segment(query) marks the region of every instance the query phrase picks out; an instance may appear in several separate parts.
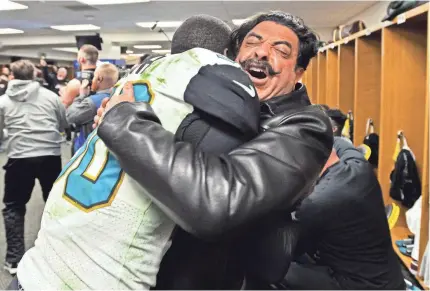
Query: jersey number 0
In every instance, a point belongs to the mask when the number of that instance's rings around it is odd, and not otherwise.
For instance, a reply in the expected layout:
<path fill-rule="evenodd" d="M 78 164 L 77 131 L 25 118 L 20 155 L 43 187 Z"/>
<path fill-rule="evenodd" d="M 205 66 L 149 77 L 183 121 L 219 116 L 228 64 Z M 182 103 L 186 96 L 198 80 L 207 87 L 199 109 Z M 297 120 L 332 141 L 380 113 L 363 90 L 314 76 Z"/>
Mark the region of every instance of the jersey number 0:
<path fill-rule="evenodd" d="M 111 205 L 121 184 L 124 177 L 124 173 L 118 162 L 109 151 L 101 139 L 96 134 L 95 130 L 88 138 L 84 146 L 80 148 L 73 158 L 64 168 L 57 181 L 63 177 L 65 178 L 65 185 L 63 194 L 63 198 L 85 212 L 89 212 L 93 210 Z M 139 66 L 136 73 L 131 74 L 130 80 L 133 85 L 135 101 L 152 103 L 154 99 L 154 94 L 151 88 L 149 81 L 142 79 L 140 74 L 147 66 L 143 67 Z M 126 78 L 124 80 L 120 80 L 115 87 L 113 94 L 121 94 L 125 83 L 130 79 Z"/>
<path fill-rule="evenodd" d="M 112 203 L 124 177 L 124 173 L 118 162 L 108 150 L 100 138 L 96 134 L 96 130 L 89 136 L 85 147 L 81 148 L 63 170 L 58 179 L 58 180 L 64 176 L 66 180 L 64 190 L 63 197 L 83 211 L 88 212 L 92 211 L 96 209 L 108 206 Z"/>

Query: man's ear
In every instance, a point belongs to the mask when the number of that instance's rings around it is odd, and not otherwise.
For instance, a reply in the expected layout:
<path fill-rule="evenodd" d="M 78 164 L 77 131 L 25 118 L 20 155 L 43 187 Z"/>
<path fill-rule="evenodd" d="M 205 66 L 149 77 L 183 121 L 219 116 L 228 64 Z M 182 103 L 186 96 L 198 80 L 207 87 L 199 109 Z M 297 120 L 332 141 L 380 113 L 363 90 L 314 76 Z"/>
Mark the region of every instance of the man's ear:
<path fill-rule="evenodd" d="M 337 133 L 338 131 L 338 127 L 334 125 L 332 125 L 333 131 L 333 133 Z"/>
<path fill-rule="evenodd" d="M 228 56 L 228 48 L 225 48 L 224 50 L 224 54 L 227 58 Z"/>
<path fill-rule="evenodd" d="M 295 81 L 295 83 L 299 82 L 302 78 L 305 71 L 303 68 L 299 67 L 295 69 L 296 76 Z"/>

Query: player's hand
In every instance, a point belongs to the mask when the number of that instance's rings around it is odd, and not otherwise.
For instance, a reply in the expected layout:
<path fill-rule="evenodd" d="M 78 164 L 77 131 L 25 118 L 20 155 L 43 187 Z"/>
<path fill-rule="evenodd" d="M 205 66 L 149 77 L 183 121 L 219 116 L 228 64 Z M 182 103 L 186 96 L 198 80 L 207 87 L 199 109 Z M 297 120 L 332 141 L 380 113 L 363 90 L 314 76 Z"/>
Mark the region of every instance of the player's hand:
<path fill-rule="evenodd" d="M 123 93 L 119 95 L 115 95 L 110 98 L 108 103 L 106 105 L 105 109 L 105 113 L 107 112 L 113 107 L 119 103 L 124 102 L 135 102 L 134 92 L 133 85 L 131 82 L 127 82 L 124 86 L 122 92 Z"/>
<path fill-rule="evenodd" d="M 42 67 L 46 67 L 47 65 L 47 61 L 46 63 L 45 59 L 41 58 L 40 60 L 40 64 Z"/>
<path fill-rule="evenodd" d="M 82 82 L 82 83 L 80 87 L 79 96 L 89 96 L 90 92 L 90 90 L 89 81 L 86 79 L 85 78 Z"/>
<path fill-rule="evenodd" d="M 94 121 L 93 128 L 95 128 L 100 124 L 102 120 L 104 115 L 113 107 L 118 104 L 122 102 L 135 102 L 134 92 L 133 87 L 133 83 L 129 82 L 124 85 L 124 86 L 122 94 L 113 96 L 109 99 L 110 98 L 105 98 L 102 102 L 101 106 L 100 107 L 97 111 L 97 115 L 95 116 Z"/>
<path fill-rule="evenodd" d="M 75 79 L 72 79 L 66 86 L 66 87 L 62 93 L 61 99 L 66 108 L 67 108 L 73 103 L 74 99 L 78 96 L 80 91 L 81 83 L 79 80 Z"/>
<path fill-rule="evenodd" d="M 104 98 L 102 101 L 100 108 L 97 110 L 97 114 L 94 118 L 93 129 L 95 129 L 101 122 L 103 115 L 104 115 L 107 104 L 109 102 L 109 98 Z"/>

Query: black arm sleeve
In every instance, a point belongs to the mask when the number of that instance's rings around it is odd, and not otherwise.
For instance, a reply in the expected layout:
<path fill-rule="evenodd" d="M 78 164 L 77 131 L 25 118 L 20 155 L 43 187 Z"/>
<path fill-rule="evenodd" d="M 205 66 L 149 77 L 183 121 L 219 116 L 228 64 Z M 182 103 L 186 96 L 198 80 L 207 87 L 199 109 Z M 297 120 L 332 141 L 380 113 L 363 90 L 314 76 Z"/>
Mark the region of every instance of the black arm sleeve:
<path fill-rule="evenodd" d="M 48 84 L 48 88 L 51 90 L 55 90 L 55 88 L 58 82 L 57 82 L 56 78 L 53 78 L 49 73 L 48 68 L 47 66 L 43 66 L 42 69 L 43 77 L 46 81 Z"/>
<path fill-rule="evenodd" d="M 227 154 L 215 155 L 201 152 L 188 143 L 176 142 L 173 134 L 165 130 L 161 125 L 147 119 L 150 105 L 143 103 L 129 103 L 125 102 L 117 105 L 107 113 L 98 129 L 98 134 L 105 144 L 118 159 L 123 169 L 140 184 L 147 189 L 152 200 L 168 215 L 186 231 L 198 236 L 215 236 L 249 222 L 275 209 L 289 209 L 309 191 L 331 152 L 333 141 L 330 122 L 322 111 L 311 106 L 302 110 L 283 117 L 281 125 L 267 130 L 254 139 Z"/>
<path fill-rule="evenodd" d="M 251 137 L 251 134 L 244 134 L 231 125 L 196 108 L 193 113 L 189 114 L 180 125 L 175 135 L 175 136 L 178 141 L 183 141 L 188 142 L 203 152 L 214 154 L 220 154 L 227 153 L 241 145 L 257 135 L 256 131 Z"/>

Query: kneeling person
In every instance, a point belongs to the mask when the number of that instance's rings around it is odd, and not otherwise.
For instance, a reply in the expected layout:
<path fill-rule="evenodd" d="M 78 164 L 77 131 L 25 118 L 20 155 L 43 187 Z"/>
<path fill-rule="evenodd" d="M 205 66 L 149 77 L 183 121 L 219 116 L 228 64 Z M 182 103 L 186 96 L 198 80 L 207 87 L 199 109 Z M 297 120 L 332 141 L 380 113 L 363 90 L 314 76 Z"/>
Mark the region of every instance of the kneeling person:
<path fill-rule="evenodd" d="M 308 260 L 292 263 L 283 284 L 287 289 L 362 290 L 366 289 L 381 290 L 405 289 L 399 262 L 393 249 L 383 202 L 381 188 L 371 166 L 357 149 L 349 142 L 343 138 L 335 137 L 334 149 L 313 192 L 302 203 L 296 213 L 298 221 L 299 236 L 297 254 L 307 253 L 316 261 Z"/>
<path fill-rule="evenodd" d="M 148 289 L 155 286 L 160 262 L 169 246 L 175 223 L 145 195 L 154 189 L 142 187 L 123 171 L 115 158 L 108 150 L 95 131 L 63 170 L 51 193 L 43 214 L 40 231 L 34 247 L 27 252 L 19 265 L 17 277 L 23 289 Z M 202 48 L 197 48 L 166 57 L 154 57 L 135 67 L 128 76 L 118 82 L 113 94 L 129 94 L 132 90 L 137 101 L 149 103 L 163 126 L 171 132 L 175 132 L 178 139 L 188 141 L 195 145 L 205 145 L 205 150 L 228 151 L 256 135 L 259 128 L 259 103 L 252 82 L 240 66 L 221 55 Z M 217 45 L 228 41 L 229 29 L 224 27 L 225 34 L 213 34 L 219 27 L 207 26 L 206 35 L 219 36 L 212 44 Z M 207 134 L 217 136 L 217 142 L 206 142 Z M 194 130 L 197 123 L 203 124 L 203 130 Z M 208 44 L 195 45 L 214 49 Z M 209 124 L 224 124 L 218 128 Z"/>

